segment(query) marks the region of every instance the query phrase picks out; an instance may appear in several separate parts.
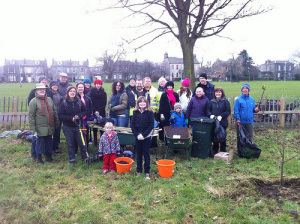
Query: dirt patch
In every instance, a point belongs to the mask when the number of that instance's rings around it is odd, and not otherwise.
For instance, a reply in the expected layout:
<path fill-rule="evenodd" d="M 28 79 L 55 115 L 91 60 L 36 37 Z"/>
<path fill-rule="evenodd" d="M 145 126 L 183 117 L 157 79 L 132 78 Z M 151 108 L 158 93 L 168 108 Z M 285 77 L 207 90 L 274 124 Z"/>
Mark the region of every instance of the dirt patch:
<path fill-rule="evenodd" d="M 251 179 L 251 181 L 254 181 L 256 186 L 257 191 L 264 197 L 270 198 L 274 199 L 278 201 L 287 200 L 297 201 L 299 205 L 300 203 L 300 199 L 299 201 L 300 195 L 300 178 L 296 178 L 292 179 L 289 179 L 284 181 L 283 186 L 280 186 L 280 181 L 278 180 L 273 182 L 269 181 L 264 181 L 257 179 Z"/>
<path fill-rule="evenodd" d="M 122 161 L 118 161 L 118 164 L 129 164 L 129 162 L 121 160 Z"/>

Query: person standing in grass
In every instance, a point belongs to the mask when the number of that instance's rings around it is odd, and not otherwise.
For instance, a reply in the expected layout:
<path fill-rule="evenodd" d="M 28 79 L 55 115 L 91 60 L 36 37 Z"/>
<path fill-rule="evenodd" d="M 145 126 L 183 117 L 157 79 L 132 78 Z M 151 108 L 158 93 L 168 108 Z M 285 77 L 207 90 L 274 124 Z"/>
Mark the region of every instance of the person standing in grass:
<path fill-rule="evenodd" d="M 226 99 L 224 90 L 220 87 L 218 87 L 214 90 L 213 95 L 213 99 L 209 102 L 207 110 L 208 115 L 212 120 L 216 117 L 219 121 L 221 126 L 223 127 L 225 131 L 228 126 L 228 119 L 227 119 L 231 112 L 230 102 Z M 212 149 L 214 154 L 218 154 L 219 148 L 221 152 L 226 152 L 226 138 L 225 141 L 220 143 L 214 142 L 213 141 L 213 145 Z"/>
<path fill-rule="evenodd" d="M 28 113 L 30 128 L 32 131 L 37 133 L 37 137 L 35 151 L 31 153 L 34 160 L 37 156 L 37 161 L 39 165 L 43 165 L 44 163 L 42 159 L 42 154 L 44 153 L 46 158 L 44 159 L 48 162 L 53 162 L 52 155 L 53 151 L 52 136 L 54 133 L 55 128 L 59 125 L 59 121 L 55 106 L 51 98 L 46 96 L 46 86 L 42 83 L 38 83 L 40 84 L 36 84 L 35 92 L 35 98 L 32 99 L 29 104 L 29 111 Z"/>
<path fill-rule="evenodd" d="M 241 96 L 236 99 L 234 107 L 234 117 L 236 120 L 237 125 L 241 125 L 245 128 L 248 134 L 249 139 L 253 142 L 254 124 L 254 113 L 255 113 L 259 112 L 259 108 L 255 106 L 255 102 L 254 98 L 249 95 L 250 89 L 250 88 L 249 84 L 243 84 L 241 88 L 242 93 Z M 237 132 L 238 130 L 238 126 L 237 127 Z"/>
<path fill-rule="evenodd" d="M 107 173 L 110 168 L 110 172 L 112 173 L 116 171 L 116 165 L 114 161 L 117 157 L 117 154 L 120 154 L 120 146 L 118 137 L 116 132 L 114 132 L 113 125 L 111 122 L 107 122 L 104 127 L 105 131 L 101 137 L 100 139 L 99 146 L 99 157 L 103 157 L 103 164 L 102 171 L 103 173 Z"/>
<path fill-rule="evenodd" d="M 143 170 L 142 163 L 143 165 L 143 156 L 144 158 L 144 171 L 146 175 L 146 179 L 150 179 L 150 156 L 151 136 L 151 132 L 154 127 L 154 118 L 153 111 L 146 97 L 142 96 L 137 99 L 136 107 L 133 112 L 133 116 L 131 122 L 131 128 L 134 135 L 135 136 L 137 160 L 137 176 L 140 176 Z"/>

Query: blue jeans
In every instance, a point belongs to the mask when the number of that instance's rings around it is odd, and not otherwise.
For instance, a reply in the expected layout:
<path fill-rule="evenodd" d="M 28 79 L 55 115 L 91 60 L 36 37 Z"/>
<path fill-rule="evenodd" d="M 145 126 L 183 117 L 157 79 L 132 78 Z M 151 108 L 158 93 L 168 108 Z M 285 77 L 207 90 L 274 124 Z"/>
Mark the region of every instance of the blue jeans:
<path fill-rule="evenodd" d="M 142 140 L 138 140 L 137 138 L 135 139 L 136 145 L 137 164 L 137 171 L 138 173 L 142 173 L 143 169 L 142 165 L 143 163 L 142 157 L 144 156 L 144 171 L 145 173 L 149 173 L 150 171 L 150 151 L 151 141 L 151 137 L 149 137 Z"/>
<path fill-rule="evenodd" d="M 38 136 L 36 140 L 36 154 L 38 155 L 42 155 L 44 153 L 46 155 L 52 155 L 53 150 L 52 135 L 47 135 L 49 136 Z"/>
<path fill-rule="evenodd" d="M 127 109 L 125 109 L 125 119 L 126 117 L 125 126 L 123 127 L 128 127 L 129 121 L 129 116 L 130 118 L 129 114 L 130 110 L 129 108 Z"/>
<path fill-rule="evenodd" d="M 73 127 L 65 126 L 65 124 L 62 128 L 67 141 L 69 160 L 71 162 L 76 161 L 76 159 L 75 155 L 77 152 L 77 148 L 79 145 L 80 149 L 81 157 L 82 159 L 86 159 L 87 156 L 86 155 L 83 144 L 81 138 L 80 132 L 78 127 Z"/>
<path fill-rule="evenodd" d="M 127 127 L 129 125 L 127 123 L 127 126 L 126 125 L 127 120 L 126 115 L 118 115 L 117 118 L 117 126 L 121 127 Z"/>

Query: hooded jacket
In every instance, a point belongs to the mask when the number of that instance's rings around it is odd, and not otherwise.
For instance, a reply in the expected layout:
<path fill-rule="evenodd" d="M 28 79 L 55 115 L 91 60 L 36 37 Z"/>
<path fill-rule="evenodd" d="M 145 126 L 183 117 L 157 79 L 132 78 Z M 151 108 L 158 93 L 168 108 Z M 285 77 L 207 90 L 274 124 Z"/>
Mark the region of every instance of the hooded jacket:
<path fill-rule="evenodd" d="M 242 95 L 236 99 L 238 100 L 235 101 L 234 110 L 234 116 L 236 120 L 240 120 L 240 122 L 245 124 L 249 124 L 254 122 L 255 103 L 255 102 L 254 98 L 249 95 L 240 94 Z"/>

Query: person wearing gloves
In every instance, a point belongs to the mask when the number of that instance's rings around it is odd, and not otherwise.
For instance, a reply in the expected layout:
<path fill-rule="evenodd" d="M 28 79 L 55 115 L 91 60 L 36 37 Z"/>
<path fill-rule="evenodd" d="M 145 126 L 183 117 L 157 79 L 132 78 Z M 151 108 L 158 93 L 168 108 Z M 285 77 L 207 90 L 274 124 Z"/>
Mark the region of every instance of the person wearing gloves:
<path fill-rule="evenodd" d="M 143 156 L 144 158 L 144 172 L 146 175 L 146 179 L 150 179 L 150 155 L 151 137 L 151 133 L 154 127 L 154 118 L 153 111 L 146 97 L 142 96 L 137 99 L 136 107 L 133 112 L 133 116 L 131 122 L 131 128 L 134 135 L 135 136 L 137 161 L 137 176 L 140 176 L 143 170 L 142 163 L 143 165 Z"/>
<path fill-rule="evenodd" d="M 110 172 L 113 173 L 116 171 L 116 165 L 114 161 L 117 157 L 117 154 L 120 154 L 120 146 L 118 137 L 116 132 L 114 132 L 113 125 L 111 122 L 107 122 L 104 127 L 105 131 L 101 137 L 100 139 L 99 146 L 99 157 L 103 157 L 103 164 L 102 171 L 103 173 L 107 173 L 110 168 Z"/>
<path fill-rule="evenodd" d="M 241 92 L 242 92 L 241 96 L 236 99 L 234 107 L 234 117 L 236 120 L 237 125 L 241 125 L 245 128 L 251 141 L 253 141 L 254 125 L 254 113 L 255 113 L 259 112 L 259 108 L 255 106 L 255 102 L 254 98 L 249 95 L 250 89 L 250 88 L 249 84 L 243 84 L 241 88 Z M 237 132 L 238 130 L 238 126 L 237 127 Z"/>
<path fill-rule="evenodd" d="M 46 158 L 44 159 L 48 162 L 53 162 L 52 155 L 53 149 L 52 136 L 54 133 L 55 128 L 59 126 L 59 121 L 56 109 L 54 104 L 51 98 L 46 96 L 46 86 L 42 83 L 37 83 L 35 90 L 35 98 L 32 99 L 29 104 L 29 110 L 28 115 L 30 128 L 34 133 L 37 132 L 36 147 L 34 147 L 32 153 L 32 157 L 34 160 L 37 156 L 37 161 L 39 165 L 43 165 L 44 163 L 42 159 L 42 154 L 44 153 Z"/>
<path fill-rule="evenodd" d="M 69 86 L 66 92 L 66 96 L 64 100 L 61 104 L 58 111 L 58 115 L 63 124 L 62 128 L 67 142 L 68 152 L 69 158 L 69 162 L 75 164 L 76 162 L 76 157 L 75 155 L 77 151 L 77 147 L 79 144 L 81 155 L 81 157 L 83 160 L 87 158 L 81 137 L 80 130 L 79 123 L 83 124 L 81 119 L 87 115 L 87 109 L 78 96 L 76 88 L 73 86 Z"/>
<path fill-rule="evenodd" d="M 84 87 L 84 95 L 89 95 L 90 92 L 92 88 L 91 83 L 92 83 L 90 79 L 89 78 L 85 78 L 83 81 Z"/>
<path fill-rule="evenodd" d="M 219 87 L 218 87 L 214 90 L 213 94 L 213 98 L 209 103 L 207 109 L 208 116 L 212 119 L 216 118 L 220 121 L 220 125 L 224 128 L 225 132 L 228 125 L 228 121 L 227 119 L 231 112 L 231 107 L 229 101 L 226 99 L 225 94 L 223 89 Z M 214 154 L 218 153 L 219 148 L 221 152 L 226 152 L 226 142 L 227 141 L 219 143 L 213 142 L 213 150 Z"/>
<path fill-rule="evenodd" d="M 175 103 L 174 106 L 174 110 L 176 110 L 172 113 L 170 118 L 169 121 L 173 127 L 187 127 L 186 120 L 185 122 L 185 117 L 181 109 L 181 104 L 179 103 Z"/>
<path fill-rule="evenodd" d="M 170 114 L 173 109 L 174 111 L 174 106 L 176 102 L 179 102 L 179 97 L 177 93 L 173 91 L 174 87 L 174 83 L 172 81 L 168 81 L 166 84 L 166 92 L 165 92 L 161 95 L 160 102 L 159 110 L 161 125 L 159 126 L 163 129 L 164 126 L 169 126 L 170 124 L 169 119 L 170 121 Z M 160 140 L 164 141 L 164 135 L 162 130 L 159 135 Z"/>

